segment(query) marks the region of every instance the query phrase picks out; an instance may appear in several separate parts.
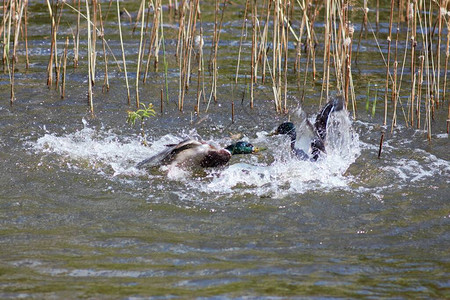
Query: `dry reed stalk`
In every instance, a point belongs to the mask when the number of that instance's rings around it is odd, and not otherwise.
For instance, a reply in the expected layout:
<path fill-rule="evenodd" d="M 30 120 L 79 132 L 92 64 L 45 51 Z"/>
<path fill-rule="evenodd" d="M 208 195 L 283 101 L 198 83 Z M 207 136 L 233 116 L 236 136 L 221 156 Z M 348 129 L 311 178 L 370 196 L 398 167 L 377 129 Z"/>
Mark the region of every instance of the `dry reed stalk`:
<path fill-rule="evenodd" d="M 139 7 L 138 13 L 137 14 L 135 23 L 132 29 L 132 33 L 134 34 L 139 22 L 140 22 L 145 9 L 145 5 L 143 8 L 142 5 L 142 1 L 141 4 Z"/>
<path fill-rule="evenodd" d="M 87 42 L 88 46 L 87 54 L 88 62 L 88 103 L 90 111 L 93 116 L 94 112 L 93 99 L 92 82 L 93 82 L 92 75 L 92 55 L 91 32 L 90 13 L 88 0 L 85 0 L 86 10 L 87 26 L 88 32 L 87 36 L 88 40 Z"/>
<path fill-rule="evenodd" d="M 325 99 L 328 99 L 329 95 L 329 86 L 330 72 L 331 42 L 331 30 L 332 14 L 333 14 L 331 2 L 327 0 L 325 8 L 325 35 L 324 39 L 325 43 L 324 46 L 323 69 L 323 75 L 321 93 L 319 104 L 322 105 L 323 93 L 325 89 L 326 91 Z"/>
<path fill-rule="evenodd" d="M 376 0 L 376 31 L 378 34 L 379 28 L 379 14 L 380 8 L 379 10 L 380 5 L 379 4 L 379 0 Z"/>
<path fill-rule="evenodd" d="M 421 109 L 420 111 L 421 105 L 421 101 L 422 91 L 423 79 L 424 61 L 424 57 L 422 54 L 420 57 L 419 55 L 420 68 L 418 71 L 418 78 L 419 76 L 418 83 L 417 94 L 416 111 L 417 125 L 417 129 L 419 129 L 421 125 Z"/>
<path fill-rule="evenodd" d="M 163 89 L 161 89 L 160 92 L 160 111 L 162 115 L 163 113 L 164 104 L 163 97 Z"/>
<path fill-rule="evenodd" d="M 261 37 L 259 50 L 258 61 L 261 61 L 262 66 L 261 75 L 261 81 L 263 85 L 265 82 L 266 76 L 267 56 L 268 44 L 267 46 L 268 41 L 269 27 L 270 22 L 271 10 L 273 2 L 272 0 L 268 0 L 266 6 L 265 4 L 266 10 L 266 19 Z"/>
<path fill-rule="evenodd" d="M 184 64 L 183 59 L 184 48 L 185 38 L 185 12 L 186 14 L 185 7 L 185 3 L 182 4 L 179 14 L 179 27 L 178 36 L 177 49 L 176 56 L 178 61 L 179 75 L 179 82 L 178 89 L 179 87 L 178 96 L 178 107 L 182 112 L 183 92 L 183 68 Z"/>
<path fill-rule="evenodd" d="M 47 0 L 47 3 L 51 20 L 51 40 L 50 53 L 50 57 L 49 62 L 47 68 L 47 86 L 51 87 L 53 80 L 53 60 L 57 60 L 55 56 L 53 56 L 57 53 L 56 44 L 56 35 L 57 31 L 56 24 L 55 15 L 56 13 L 52 7 L 49 0 Z"/>
<path fill-rule="evenodd" d="M 273 25 L 273 30 L 272 43 L 273 47 L 272 68 L 272 78 L 273 84 L 272 88 L 274 93 L 275 105 L 277 112 L 281 112 L 281 88 L 280 90 L 281 82 L 281 77 L 280 73 L 281 69 L 281 51 L 280 46 L 281 48 L 280 37 L 280 21 L 281 17 L 280 8 L 280 4 L 281 0 L 275 0 L 274 6 Z"/>
<path fill-rule="evenodd" d="M 436 101 L 438 106 L 439 106 L 440 100 L 440 83 L 441 61 L 441 50 L 442 26 L 444 21 L 442 17 L 446 15 L 446 10 L 444 6 L 446 4 L 446 0 L 441 0 L 439 4 L 438 11 L 438 34 L 436 50 L 436 60 L 437 60 L 436 64 L 437 68 L 436 73 Z"/>
<path fill-rule="evenodd" d="M 159 42 L 159 24 L 161 9 L 161 2 L 158 0 L 156 0 L 156 4 L 153 7 L 153 14 L 152 29 L 149 46 L 146 67 L 144 76 L 143 81 L 145 83 L 147 79 L 150 63 L 153 51 L 155 54 L 155 66 L 157 65 L 159 48 L 158 44 Z"/>
<path fill-rule="evenodd" d="M 55 59 L 54 61 L 55 77 L 55 91 L 59 86 L 60 72 L 62 60 L 62 57 L 59 58 L 59 63 L 58 60 L 57 54 L 58 56 L 56 45 L 57 45 L 56 38 L 56 34 L 55 37 L 55 45 L 54 49 L 55 53 L 54 55 Z M 59 7 L 57 2 L 56 4 L 55 13 L 56 15 L 57 13 L 57 20 L 55 30 L 57 34 L 63 11 L 64 3 L 65 2 L 61 2 Z"/>
<path fill-rule="evenodd" d="M 394 128 L 395 126 L 396 128 L 397 118 L 397 98 L 398 100 L 397 93 L 397 74 L 398 62 L 396 61 L 394 61 L 394 74 L 392 90 L 392 99 L 394 104 L 392 121 L 391 128 L 391 133 L 393 132 Z"/>
<path fill-rule="evenodd" d="M 414 110 L 415 88 L 416 81 L 415 66 L 415 55 L 417 43 L 416 40 L 417 20 L 416 15 L 416 11 L 414 2 L 410 4 L 409 10 L 408 25 L 410 29 L 411 35 L 410 41 L 411 39 L 411 62 L 410 66 L 411 70 L 411 104 L 410 111 L 411 119 L 410 117 L 411 122 L 410 123 L 412 127 L 414 123 Z"/>
<path fill-rule="evenodd" d="M 290 6 L 289 1 L 285 0 L 284 6 L 285 10 L 284 16 L 288 16 L 288 19 L 283 18 L 284 20 L 284 25 L 282 28 L 282 38 L 284 50 L 284 102 L 283 106 L 284 105 L 283 109 L 284 113 L 287 113 L 288 109 L 287 108 L 287 92 L 288 84 L 287 80 L 288 68 L 288 54 L 289 46 L 288 48 L 289 40 L 289 35 L 288 28 L 290 20 L 289 19 L 289 15 Z"/>
<path fill-rule="evenodd" d="M 344 90 L 345 106 L 348 107 L 349 97 L 349 89 L 351 81 L 351 64 L 352 58 L 351 60 L 352 52 L 352 41 L 354 30 L 353 26 L 347 24 L 347 36 L 344 43 L 345 63 L 344 62 L 345 68 L 345 73 Z M 353 104 L 353 108 L 354 106 L 354 102 L 352 102 Z M 355 115 L 355 108 L 354 110 L 353 109 Z"/>
<path fill-rule="evenodd" d="M 301 55 L 302 42 L 301 44 L 303 34 L 306 28 L 307 33 L 309 34 L 307 22 L 308 18 L 307 11 L 308 3 L 309 0 L 305 3 L 305 0 L 301 0 L 304 2 L 300 3 L 301 2 L 297 1 L 302 11 L 302 19 L 299 31 L 296 47 L 296 60 L 295 65 L 297 80 L 298 89 L 300 90 L 300 86 L 301 60 Z"/>
<path fill-rule="evenodd" d="M 388 91 L 389 87 L 390 69 L 391 44 L 392 34 L 393 15 L 394 9 L 394 4 L 395 6 L 394 0 L 391 0 L 391 6 L 389 24 L 389 32 L 387 40 L 388 44 L 388 48 L 386 72 L 385 94 L 385 99 L 384 104 L 385 102 L 384 120 L 383 124 L 385 127 L 387 123 L 388 103 Z"/>
<path fill-rule="evenodd" d="M 257 6 L 256 1 L 252 1 L 252 39 L 251 60 L 251 72 L 250 93 L 250 107 L 253 108 L 254 106 L 254 84 L 256 80 L 256 72 L 257 57 L 256 59 L 257 51 L 257 31 L 256 29 L 257 25 L 256 26 L 257 20 Z"/>
<path fill-rule="evenodd" d="M 9 73 L 9 66 L 7 67 L 9 52 L 9 47 L 10 27 L 9 25 L 9 30 L 5 27 L 7 27 L 7 21 L 10 25 L 11 15 L 10 11 L 7 8 L 10 6 L 10 1 L 6 2 L 6 0 L 3 0 L 3 17 L 2 21 L 3 43 L 3 51 L 2 56 L 3 70 L 5 74 L 7 69 Z"/>
<path fill-rule="evenodd" d="M 140 108 L 139 89 L 139 78 L 141 62 L 142 52 L 142 48 L 144 47 L 143 40 L 144 32 L 145 12 L 145 0 L 142 0 L 141 3 L 140 7 L 141 17 L 142 18 L 141 22 L 140 41 L 138 54 L 138 58 L 136 74 L 136 83 L 135 87 L 136 95 L 136 108 Z"/>
<path fill-rule="evenodd" d="M 235 83 L 237 84 L 238 80 L 240 65 L 241 54 L 242 48 L 242 44 L 244 39 L 248 35 L 244 34 L 244 30 L 246 30 L 247 16 L 248 11 L 249 3 L 250 0 L 246 0 L 246 1 L 243 20 L 241 29 L 241 33 L 239 46 L 237 63 L 235 79 Z"/>
<path fill-rule="evenodd" d="M 384 137 L 385 133 L 383 129 L 381 136 L 379 145 L 378 158 L 379 159 L 381 158 L 382 148 L 384 140 Z"/>
<path fill-rule="evenodd" d="M 124 69 L 126 85 L 127 89 L 127 99 L 128 105 L 131 105 L 130 89 L 129 87 L 127 71 L 126 66 L 126 61 L 124 48 L 123 41 L 121 24 L 120 9 L 119 0 L 117 0 L 117 15 L 119 31 L 120 42 L 122 51 L 122 56 Z"/>
<path fill-rule="evenodd" d="M 357 50 L 355 57 L 355 64 L 357 64 L 358 57 L 359 53 L 360 47 L 363 31 L 367 32 L 367 26 L 368 14 L 369 10 L 367 2 L 368 2 L 368 0 L 364 0 L 363 3 L 363 10 L 364 14 L 363 19 L 361 23 L 361 27 L 359 35 Z"/>
<path fill-rule="evenodd" d="M 26 69 L 29 69 L 29 58 L 28 51 L 29 53 L 28 44 L 28 12 L 27 14 L 28 8 L 28 0 L 25 0 L 24 19 L 24 27 L 25 45 L 25 49 L 26 65 Z"/>
<path fill-rule="evenodd" d="M 93 8 L 92 21 L 90 21 L 90 22 L 92 26 L 91 41 L 91 59 L 92 61 L 91 67 L 92 76 L 91 74 L 92 86 L 96 85 L 95 84 L 96 64 L 97 51 L 96 53 L 97 29 L 97 19 L 98 9 L 97 0 L 91 0 L 92 10 Z"/>
<path fill-rule="evenodd" d="M 431 127 L 432 111 L 434 108 L 433 87 L 434 83 L 434 70 L 432 51 L 431 52 L 432 46 L 431 35 L 426 32 L 422 34 L 424 36 L 423 40 L 424 46 L 423 48 L 425 52 L 424 58 L 425 62 L 426 80 L 427 84 L 426 84 L 425 107 L 425 124 L 424 124 L 427 129 L 427 137 L 430 142 L 431 140 Z M 431 16 L 430 14 L 427 23 L 427 15 L 428 14 L 424 13 L 424 24 L 428 24 L 429 28 L 431 28 Z M 431 0 L 430 2 L 430 12 L 431 10 Z M 430 73 L 433 72 L 433 74 Z"/>
<path fill-rule="evenodd" d="M 200 101 L 202 94 L 203 96 L 204 102 L 206 102 L 205 93 L 204 76 L 204 72 L 203 51 L 203 30 L 201 25 L 200 30 L 200 34 L 201 35 L 197 36 L 199 40 L 197 44 L 198 54 L 198 71 L 197 92 L 197 101 L 196 110 L 197 114 L 199 113 L 200 109 Z M 202 82 L 202 90 L 200 90 L 200 82 Z"/>
<path fill-rule="evenodd" d="M 22 20 L 24 9 L 28 1 L 24 0 L 26 1 L 17 1 L 19 2 L 15 4 L 14 5 L 12 1 L 12 6 L 19 5 L 18 11 L 17 9 L 15 9 L 15 13 L 16 17 L 14 19 L 14 36 L 13 49 L 11 63 L 11 93 L 10 104 L 12 105 L 15 100 L 14 82 L 15 66 L 15 65 L 17 61 L 17 49 L 18 41 L 20 33 L 20 26 L 22 22 Z"/>
<path fill-rule="evenodd" d="M 180 49 L 181 51 L 181 55 L 179 58 L 180 68 L 180 72 L 179 79 L 180 77 L 179 90 L 180 91 L 179 98 L 179 108 L 182 112 L 184 105 L 184 98 L 189 88 L 189 84 L 191 72 L 191 60 L 193 49 L 195 42 L 195 32 L 197 16 L 199 10 L 198 1 L 191 1 L 188 8 L 189 14 L 186 22 L 182 21 L 185 25 L 182 31 L 181 38 L 181 45 Z M 185 11 L 186 7 L 181 9 Z M 199 110 L 196 107 L 195 110 Z M 186 16 L 185 12 L 183 15 Z"/>
<path fill-rule="evenodd" d="M 67 56 L 69 40 L 69 37 L 66 37 L 66 39 L 63 57 L 63 68 L 61 84 L 61 98 L 64 99 L 65 97 L 65 89 L 66 79 L 67 61 Z"/>
<path fill-rule="evenodd" d="M 443 95 L 442 99 L 445 101 L 446 93 L 447 85 L 446 87 L 447 82 L 448 66 L 450 54 L 450 22 L 447 22 L 447 37 L 446 52 L 445 69 L 444 76 Z M 447 100 L 448 104 L 448 108 L 447 125 L 447 133 L 449 133 L 450 127 L 450 100 Z"/>
<path fill-rule="evenodd" d="M 161 34 L 161 42 L 163 50 L 163 54 L 164 74 L 165 88 L 166 92 L 165 94 L 166 96 L 166 101 L 169 102 L 169 98 L 168 81 L 168 64 L 166 60 L 165 42 L 163 24 L 163 13 L 161 5 L 161 3 L 159 3 L 159 8 L 161 12 L 160 15 L 160 21 L 159 19 Z"/>
<path fill-rule="evenodd" d="M 150 17 L 151 9 L 153 4 L 151 0 L 149 2 L 148 0 L 147 13 L 147 17 L 145 20 L 145 29 L 142 50 L 143 48 L 142 54 L 141 52 L 140 63 L 141 61 L 140 69 L 142 69 L 142 65 L 145 60 L 144 58 L 145 54 L 145 50 L 144 50 L 146 46 L 148 37 L 148 33 Z M 142 72 L 139 74 L 139 79 L 141 78 Z"/>
<path fill-rule="evenodd" d="M 80 36 L 80 32 L 81 12 L 81 0 L 78 0 L 78 5 L 77 24 L 75 37 L 74 46 L 74 57 L 73 61 L 74 65 L 74 69 L 78 67 L 79 57 L 79 50 Z M 74 0 L 74 5 L 76 1 L 77 0 Z"/>
<path fill-rule="evenodd" d="M 104 80 L 102 88 L 102 92 L 109 91 L 110 86 L 109 85 L 108 65 L 108 61 L 106 49 L 106 41 L 104 38 L 104 33 L 103 18 L 101 6 L 101 2 L 98 2 L 98 10 L 100 18 L 100 28 L 99 37 L 100 37 L 102 41 L 102 45 L 104 60 L 105 69 Z"/>
<path fill-rule="evenodd" d="M 218 48 L 220 37 L 220 33 L 222 28 L 223 22 L 224 12 L 226 8 L 227 0 L 224 0 L 221 12 L 220 22 L 218 19 L 219 9 L 219 1 L 221 0 L 216 0 L 215 18 L 215 22 L 213 40 L 213 46 L 211 50 L 210 67 L 212 67 L 212 73 L 213 75 L 210 95 L 206 109 L 207 112 L 212 98 L 216 103 L 217 99 L 217 87 L 218 69 L 217 60 L 218 52 Z"/>

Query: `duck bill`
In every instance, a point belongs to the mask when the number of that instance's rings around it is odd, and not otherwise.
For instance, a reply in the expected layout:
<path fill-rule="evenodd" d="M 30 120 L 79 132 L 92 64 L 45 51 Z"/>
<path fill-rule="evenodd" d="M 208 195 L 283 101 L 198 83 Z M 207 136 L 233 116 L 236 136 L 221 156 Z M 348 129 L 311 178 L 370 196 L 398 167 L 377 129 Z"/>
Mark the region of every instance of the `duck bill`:
<path fill-rule="evenodd" d="M 267 149 L 266 147 L 255 147 L 253 150 L 252 154 L 253 152 L 253 154 L 258 153 Z"/>

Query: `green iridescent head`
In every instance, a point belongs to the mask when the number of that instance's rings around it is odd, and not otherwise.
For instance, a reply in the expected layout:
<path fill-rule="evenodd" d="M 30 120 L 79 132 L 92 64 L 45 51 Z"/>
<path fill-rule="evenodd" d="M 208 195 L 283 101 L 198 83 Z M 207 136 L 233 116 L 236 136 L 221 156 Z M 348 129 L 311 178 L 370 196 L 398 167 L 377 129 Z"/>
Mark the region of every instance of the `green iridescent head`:
<path fill-rule="evenodd" d="M 291 139 L 291 140 L 295 141 L 296 137 L 296 132 L 295 125 L 291 122 L 285 122 L 281 124 L 280 124 L 272 135 L 278 135 L 283 134 L 288 135 Z"/>
<path fill-rule="evenodd" d="M 258 148 L 255 147 L 251 144 L 247 142 L 243 141 L 239 141 L 226 147 L 225 149 L 229 151 L 232 155 L 237 154 L 249 154 L 258 152 Z"/>

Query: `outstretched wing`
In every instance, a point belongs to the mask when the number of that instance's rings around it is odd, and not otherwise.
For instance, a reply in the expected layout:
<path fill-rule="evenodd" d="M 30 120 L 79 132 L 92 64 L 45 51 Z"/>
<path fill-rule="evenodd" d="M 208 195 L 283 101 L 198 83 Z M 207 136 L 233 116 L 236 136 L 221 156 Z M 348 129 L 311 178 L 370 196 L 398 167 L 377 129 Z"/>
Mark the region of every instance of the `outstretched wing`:
<path fill-rule="evenodd" d="M 343 109 L 344 105 L 343 101 L 343 97 L 339 96 L 334 99 L 328 102 L 321 110 L 316 117 L 316 119 L 314 125 L 315 131 L 320 139 L 324 141 L 326 137 L 327 128 L 326 128 L 329 116 L 332 112 L 339 111 Z"/>
<path fill-rule="evenodd" d="M 170 164 L 176 157 L 179 153 L 185 150 L 197 147 L 203 144 L 197 140 L 187 139 L 177 144 L 166 145 L 166 149 L 149 158 L 142 161 L 137 164 L 136 168 L 140 169 L 146 166 L 153 166 Z"/>

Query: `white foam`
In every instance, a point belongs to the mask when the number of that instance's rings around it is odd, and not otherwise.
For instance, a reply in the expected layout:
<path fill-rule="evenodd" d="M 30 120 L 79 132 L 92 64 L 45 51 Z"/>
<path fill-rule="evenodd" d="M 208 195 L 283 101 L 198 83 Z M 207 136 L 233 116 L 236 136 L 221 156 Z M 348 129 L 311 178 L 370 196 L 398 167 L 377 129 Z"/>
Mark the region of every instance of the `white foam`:
<path fill-rule="evenodd" d="M 280 197 L 292 193 L 303 193 L 310 190 L 346 187 L 349 182 L 349 178 L 343 175 L 348 168 L 360 154 L 358 135 L 353 132 L 347 114 L 337 114 L 330 119 L 327 141 L 327 155 L 316 162 L 301 161 L 291 155 L 289 148 L 289 142 L 283 137 L 268 137 L 265 132 L 258 132 L 256 140 L 249 140 L 256 145 L 265 144 L 268 149 L 259 156 L 249 155 L 241 155 L 234 157 L 227 167 L 208 170 L 205 178 L 198 179 L 189 172 L 178 168 L 160 167 L 161 174 L 147 176 L 160 176 L 164 183 L 165 177 L 171 180 L 181 181 L 189 190 L 220 194 L 237 193 L 244 194 L 249 193 L 261 196 Z M 165 135 L 153 141 L 150 147 L 142 145 L 138 136 L 120 136 L 110 130 L 100 129 L 92 129 L 86 123 L 84 128 L 76 132 L 63 135 L 48 133 L 30 145 L 37 153 L 56 154 L 67 158 L 67 168 L 85 168 L 85 161 L 102 176 L 124 176 L 131 182 L 135 180 L 142 180 L 141 176 L 147 174 L 145 170 L 139 170 L 135 168 L 136 163 L 157 153 L 163 149 L 165 145 L 179 142 L 183 138 L 173 135 Z M 217 144 L 224 146 L 230 140 L 222 139 Z M 195 135 L 194 131 L 189 135 Z"/>

